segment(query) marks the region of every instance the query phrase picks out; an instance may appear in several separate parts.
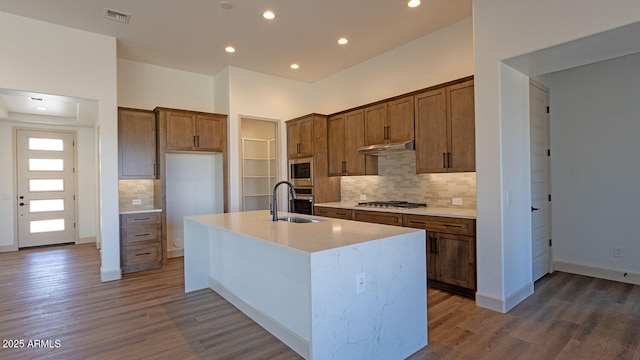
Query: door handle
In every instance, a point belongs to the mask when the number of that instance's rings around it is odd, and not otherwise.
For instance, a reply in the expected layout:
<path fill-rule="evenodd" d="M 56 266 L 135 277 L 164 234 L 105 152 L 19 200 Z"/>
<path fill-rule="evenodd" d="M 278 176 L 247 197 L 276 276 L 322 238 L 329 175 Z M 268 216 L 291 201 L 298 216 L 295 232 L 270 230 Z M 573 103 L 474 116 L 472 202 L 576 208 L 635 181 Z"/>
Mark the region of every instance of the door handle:
<path fill-rule="evenodd" d="M 540 208 L 536 208 L 532 206 L 531 207 L 531 212 L 540 210 Z"/>

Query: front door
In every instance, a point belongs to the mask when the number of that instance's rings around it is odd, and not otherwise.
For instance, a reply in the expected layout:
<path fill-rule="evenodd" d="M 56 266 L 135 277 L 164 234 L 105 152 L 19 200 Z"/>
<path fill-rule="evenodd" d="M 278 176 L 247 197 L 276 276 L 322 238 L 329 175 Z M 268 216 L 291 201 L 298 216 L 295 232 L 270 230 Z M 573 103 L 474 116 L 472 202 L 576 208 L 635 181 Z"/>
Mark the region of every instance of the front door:
<path fill-rule="evenodd" d="M 75 132 L 31 130 L 20 129 L 16 131 L 16 151 L 17 183 L 18 244 L 19 248 L 54 244 L 75 242 L 76 238 L 75 223 L 75 182 L 74 170 L 75 147 Z"/>
<path fill-rule="evenodd" d="M 533 282 L 549 272 L 551 259 L 550 252 L 551 247 L 550 242 L 550 219 L 551 205 L 549 197 L 550 191 L 549 130 L 548 97 L 548 90 L 543 86 L 532 81 L 530 85 L 530 112 L 531 190 L 532 248 L 532 268 Z"/>

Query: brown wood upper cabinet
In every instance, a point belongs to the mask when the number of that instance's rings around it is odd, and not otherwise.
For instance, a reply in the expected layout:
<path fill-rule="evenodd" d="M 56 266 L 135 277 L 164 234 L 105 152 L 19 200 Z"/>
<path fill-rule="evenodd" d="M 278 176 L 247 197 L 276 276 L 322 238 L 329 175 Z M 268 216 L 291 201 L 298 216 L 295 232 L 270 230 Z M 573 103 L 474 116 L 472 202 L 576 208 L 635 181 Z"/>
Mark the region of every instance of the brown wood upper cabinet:
<path fill-rule="evenodd" d="M 372 157 L 359 154 L 357 149 L 364 146 L 364 113 L 363 108 L 350 112 L 333 116 L 328 119 L 328 138 L 329 176 L 352 175 L 366 175 L 377 174 L 377 159 Z"/>
<path fill-rule="evenodd" d="M 166 150 L 171 151 L 195 151 L 222 152 L 225 145 L 226 135 L 226 116 L 222 115 L 169 109 L 159 109 L 159 115 L 166 117 Z"/>
<path fill-rule="evenodd" d="M 153 111 L 123 108 L 118 108 L 118 133 L 119 179 L 155 179 L 157 174 L 156 143 L 156 119 Z"/>
<path fill-rule="evenodd" d="M 408 96 L 402 98 L 371 106 L 364 108 L 365 130 L 365 141 L 366 145 L 373 145 L 409 141 L 414 139 L 414 96 Z"/>
<path fill-rule="evenodd" d="M 287 149 L 288 158 L 296 158 L 314 156 L 313 133 L 313 116 L 311 115 L 307 117 L 287 122 Z"/>
<path fill-rule="evenodd" d="M 469 172 L 475 171 L 475 119 L 474 96 L 474 83 L 472 79 L 464 82 L 428 91 L 415 96 L 415 124 L 416 156 L 416 173 Z"/>

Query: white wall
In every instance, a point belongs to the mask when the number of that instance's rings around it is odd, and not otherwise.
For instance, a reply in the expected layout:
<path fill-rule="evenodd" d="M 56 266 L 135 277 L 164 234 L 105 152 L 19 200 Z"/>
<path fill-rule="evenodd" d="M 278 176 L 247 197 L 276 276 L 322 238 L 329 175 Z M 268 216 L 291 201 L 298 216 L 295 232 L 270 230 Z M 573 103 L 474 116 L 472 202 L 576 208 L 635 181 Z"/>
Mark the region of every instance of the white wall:
<path fill-rule="evenodd" d="M 530 246 L 531 227 L 523 208 L 530 209 L 530 186 L 523 176 L 529 172 L 529 155 L 522 144 L 512 140 L 514 134 L 521 139 L 528 139 L 528 94 L 523 91 L 528 81 L 527 77 L 500 63 L 504 60 L 608 30 L 640 20 L 640 2 L 598 0 L 590 1 L 587 6 L 582 0 L 566 0 L 561 2 L 549 0 L 474 0 L 474 23 L 476 122 L 476 154 L 478 211 L 477 226 L 478 292 L 476 297 L 478 305 L 506 312 L 533 291 L 533 285 L 527 275 L 531 267 L 529 251 L 521 250 L 522 246 Z M 569 52 L 570 57 L 541 60 L 554 60 L 555 70 L 561 69 L 581 54 Z M 507 192 L 511 203 L 507 204 Z"/>
<path fill-rule="evenodd" d="M 240 202 L 241 198 L 239 182 L 240 176 L 240 157 L 241 147 L 239 131 L 241 117 L 248 117 L 256 119 L 272 119 L 281 121 L 278 135 L 280 159 L 286 159 L 286 132 L 285 121 L 314 111 L 311 106 L 311 96 L 309 84 L 268 75 L 238 68 L 231 67 L 216 76 L 216 88 L 217 94 L 224 85 L 228 84 L 228 104 L 216 102 L 216 106 L 228 106 L 229 122 L 229 181 L 230 201 L 229 212 L 238 211 L 242 208 Z M 287 179 L 286 166 L 281 166 L 280 180 Z"/>
<path fill-rule="evenodd" d="M 209 76 L 121 59 L 118 59 L 118 106 L 151 110 L 158 106 L 172 108 L 208 112 L 214 112 L 214 90 L 213 77 Z"/>
<path fill-rule="evenodd" d="M 472 19 L 468 18 L 445 28 L 382 54 L 341 72 L 312 84 L 313 111 L 325 114 L 333 113 L 405 93 L 465 77 L 473 74 L 473 37 Z"/>
<path fill-rule="evenodd" d="M 624 272 L 635 273 L 636 282 L 640 273 L 640 245 L 637 228 L 640 193 L 640 103 L 637 98 L 640 93 L 640 73 L 638 69 L 640 53 L 607 61 L 550 74 L 544 79 L 552 90 L 551 103 L 551 120 L 552 178 L 554 261 L 582 267 L 582 271 L 597 276 L 597 268 L 617 271 L 616 280 L 625 281 Z M 613 246 L 623 246 L 623 258 L 613 257 Z"/>
<path fill-rule="evenodd" d="M 102 263 L 101 272 L 103 281 L 120 278 L 118 217 L 117 154 L 117 105 L 116 42 L 115 38 L 90 33 L 38 21 L 0 12 L 0 69 L 0 88 L 30 91 L 99 100 L 99 122 L 100 132 L 98 136 L 99 170 L 100 225 L 98 234 L 102 241 L 101 255 Z M 3 173 L 2 178 L 13 177 L 13 173 Z"/>

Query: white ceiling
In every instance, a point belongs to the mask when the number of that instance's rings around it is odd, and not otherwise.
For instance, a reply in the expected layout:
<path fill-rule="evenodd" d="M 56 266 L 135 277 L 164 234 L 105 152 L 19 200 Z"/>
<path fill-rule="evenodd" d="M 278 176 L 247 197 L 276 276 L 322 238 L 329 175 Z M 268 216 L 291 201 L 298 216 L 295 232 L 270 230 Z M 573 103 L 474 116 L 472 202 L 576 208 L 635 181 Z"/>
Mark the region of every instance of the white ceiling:
<path fill-rule="evenodd" d="M 0 11 L 110 36 L 117 38 L 117 50 L 119 58 L 214 76 L 228 65 L 303 82 L 314 82 L 341 71 L 456 22 L 471 16 L 473 0 L 423 0 L 418 8 L 408 8 L 406 0 L 226 0 L 234 6 L 228 10 L 222 8 L 218 0 L 0 0 Z M 0 119 L 84 126 L 92 126 L 96 118 L 88 120 L 82 117 L 83 113 L 95 112 L 86 101 L 41 94 L 21 93 L 9 90 L 0 90 Z M 106 8 L 130 14 L 130 22 L 126 24 L 114 21 L 103 16 Z M 35 110 L 37 104 L 28 98 L 34 96 L 48 99 L 47 111 Z M 268 9 L 274 11 L 277 17 L 270 22 L 262 18 L 262 13 Z M 349 43 L 343 46 L 336 44 L 339 37 L 348 37 Z M 223 50 L 230 44 L 238 50 L 231 55 Z M 292 63 L 300 64 L 300 68 L 296 70 L 289 68 Z"/>
<path fill-rule="evenodd" d="M 218 0 L 0 0 L 1 11 L 115 37 L 118 41 L 118 57 L 135 61 L 210 75 L 214 75 L 227 66 L 232 66 L 305 82 L 314 82 L 470 16 L 472 12 L 472 0 L 422 0 L 422 5 L 416 8 L 408 8 L 406 0 L 228 0 L 234 7 L 229 10 L 222 9 Z M 130 23 L 124 24 L 105 18 L 104 8 L 131 14 Z M 267 8 L 277 13 L 273 21 L 264 20 L 261 15 Z M 336 41 L 344 35 L 351 41 L 345 46 L 339 46 Z M 238 50 L 233 55 L 224 51 L 226 45 L 233 45 Z M 300 64 L 300 69 L 294 71 L 288 67 L 294 62 Z"/>

